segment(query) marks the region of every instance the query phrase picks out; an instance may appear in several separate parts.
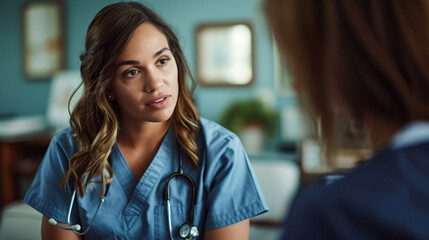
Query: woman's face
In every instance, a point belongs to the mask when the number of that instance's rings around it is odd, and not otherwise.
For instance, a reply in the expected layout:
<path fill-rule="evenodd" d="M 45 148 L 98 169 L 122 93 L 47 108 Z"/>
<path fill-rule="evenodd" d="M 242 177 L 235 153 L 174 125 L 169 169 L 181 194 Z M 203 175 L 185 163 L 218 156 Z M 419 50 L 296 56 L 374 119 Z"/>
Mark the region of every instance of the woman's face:
<path fill-rule="evenodd" d="M 113 96 L 119 104 L 121 120 L 128 120 L 142 122 L 163 122 L 169 120 L 176 106 L 178 95 L 178 69 L 174 58 L 169 48 L 168 42 L 165 36 L 155 27 L 151 24 L 147 23 L 143 23 L 136 29 L 127 45 L 116 61 L 116 73 L 112 84 L 113 90 Z"/>

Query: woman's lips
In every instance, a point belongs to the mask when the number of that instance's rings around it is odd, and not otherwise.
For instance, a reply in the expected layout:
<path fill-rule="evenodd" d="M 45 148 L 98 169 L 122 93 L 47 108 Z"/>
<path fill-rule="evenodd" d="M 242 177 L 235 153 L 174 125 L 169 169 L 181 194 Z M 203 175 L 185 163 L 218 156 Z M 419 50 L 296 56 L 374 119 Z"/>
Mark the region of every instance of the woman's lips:
<path fill-rule="evenodd" d="M 147 103 L 145 104 L 148 106 L 155 109 L 160 109 L 166 106 L 167 105 L 169 100 L 171 96 L 169 95 L 162 95 L 157 97 L 156 97 L 151 100 Z"/>

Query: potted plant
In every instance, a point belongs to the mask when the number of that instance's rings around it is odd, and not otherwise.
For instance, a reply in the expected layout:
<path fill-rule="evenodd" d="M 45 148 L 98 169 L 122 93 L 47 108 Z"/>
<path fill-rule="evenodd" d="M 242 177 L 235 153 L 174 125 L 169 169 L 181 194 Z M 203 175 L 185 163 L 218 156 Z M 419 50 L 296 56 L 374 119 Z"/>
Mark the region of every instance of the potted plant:
<path fill-rule="evenodd" d="M 248 152 L 257 152 L 263 150 L 264 141 L 266 137 L 271 137 L 276 133 L 278 122 L 278 113 L 264 104 L 261 100 L 256 98 L 257 99 L 239 100 L 234 102 L 226 108 L 220 118 L 220 124 L 237 134 L 240 138 L 244 146 Z"/>

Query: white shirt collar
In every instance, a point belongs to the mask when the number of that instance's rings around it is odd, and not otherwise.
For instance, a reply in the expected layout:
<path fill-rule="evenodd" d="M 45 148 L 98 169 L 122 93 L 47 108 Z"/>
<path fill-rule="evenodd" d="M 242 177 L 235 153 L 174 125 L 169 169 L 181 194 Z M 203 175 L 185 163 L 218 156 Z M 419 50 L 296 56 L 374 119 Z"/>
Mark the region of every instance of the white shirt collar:
<path fill-rule="evenodd" d="M 397 149 L 409 146 L 414 145 L 427 141 L 429 141 L 429 121 L 417 121 L 409 124 L 404 127 L 398 132 L 395 134 L 391 140 L 390 145 L 392 148 Z"/>

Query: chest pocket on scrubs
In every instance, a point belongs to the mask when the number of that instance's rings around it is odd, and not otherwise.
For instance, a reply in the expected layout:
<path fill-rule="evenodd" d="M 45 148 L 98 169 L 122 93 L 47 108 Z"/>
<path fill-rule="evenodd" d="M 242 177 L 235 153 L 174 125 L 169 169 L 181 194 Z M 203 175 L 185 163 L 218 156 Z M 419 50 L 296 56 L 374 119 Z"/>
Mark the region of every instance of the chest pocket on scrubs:
<path fill-rule="evenodd" d="M 120 213 L 118 212 L 120 208 L 117 207 L 117 202 L 110 193 L 105 197 L 105 201 L 102 206 L 100 210 L 96 216 L 95 215 L 99 202 L 100 201 L 98 183 L 97 187 L 89 190 L 83 198 L 78 197 L 78 205 L 80 220 L 83 229 L 87 229 L 89 224 L 93 219 L 95 217 L 93 224 L 88 232 L 85 236 L 85 239 L 125 239 L 122 229 L 125 228 L 117 220 Z"/>
<path fill-rule="evenodd" d="M 155 211 L 154 218 L 154 235 L 156 240 L 163 240 L 170 239 L 168 223 L 167 210 L 166 204 L 161 206 L 156 206 L 154 210 Z M 188 202 L 186 206 L 174 204 L 172 201 L 171 206 L 171 219 L 173 232 L 172 234 L 174 239 L 180 239 L 179 234 L 179 228 L 185 223 L 189 222 L 190 209 L 190 205 Z M 202 239 L 205 215 L 205 211 L 204 210 L 205 206 L 204 202 L 194 206 L 194 220 L 192 224 L 197 226 L 199 231 L 200 235 L 199 239 Z"/>

